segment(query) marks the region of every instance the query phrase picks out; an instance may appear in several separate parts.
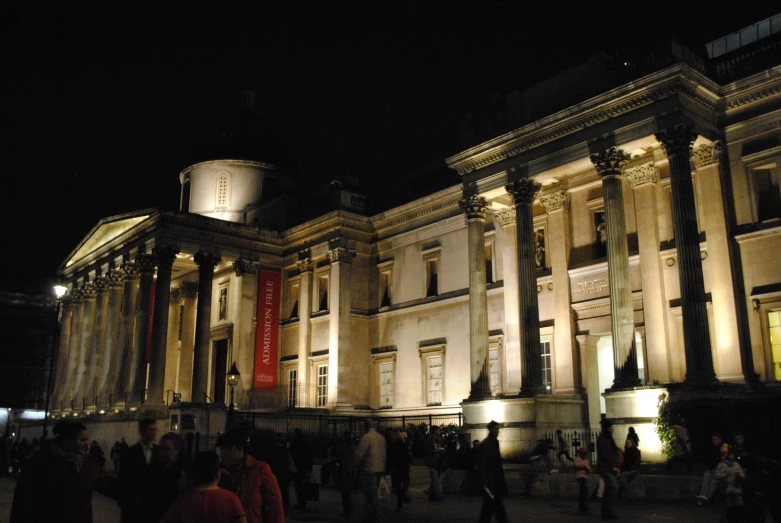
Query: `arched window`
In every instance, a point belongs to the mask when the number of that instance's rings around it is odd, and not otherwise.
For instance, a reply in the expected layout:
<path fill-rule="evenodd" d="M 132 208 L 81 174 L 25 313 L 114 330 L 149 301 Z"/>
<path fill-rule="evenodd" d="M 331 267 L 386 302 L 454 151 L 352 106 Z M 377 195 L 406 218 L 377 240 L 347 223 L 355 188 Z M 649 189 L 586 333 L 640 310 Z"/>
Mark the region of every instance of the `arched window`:
<path fill-rule="evenodd" d="M 217 172 L 216 183 L 216 209 L 228 209 L 230 206 L 230 200 L 231 178 L 229 173 L 225 171 Z"/>

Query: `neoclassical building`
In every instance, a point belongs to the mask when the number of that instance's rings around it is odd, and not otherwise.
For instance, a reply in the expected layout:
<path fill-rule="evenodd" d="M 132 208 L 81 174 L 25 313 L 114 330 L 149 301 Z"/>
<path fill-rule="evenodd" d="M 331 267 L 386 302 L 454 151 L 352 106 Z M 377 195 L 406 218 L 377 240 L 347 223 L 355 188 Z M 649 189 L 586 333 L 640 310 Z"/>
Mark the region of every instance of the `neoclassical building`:
<path fill-rule="evenodd" d="M 509 454 L 527 453 L 540 431 L 594 427 L 604 414 L 636 428 L 649 443 L 659 395 L 670 384 L 708 385 L 719 381 L 776 383 L 781 377 L 781 89 L 781 67 L 778 60 L 780 17 L 753 26 L 759 40 L 735 49 L 730 37 L 708 44 L 709 61 L 673 43 L 664 57 L 640 63 L 622 80 L 563 108 L 553 99 L 567 73 L 514 96 L 520 125 L 445 160 L 462 182 L 375 214 L 367 214 L 364 195 L 340 189 L 337 209 L 288 227 L 298 202 L 285 191 L 295 180 L 276 143 L 238 133 L 181 173 L 182 193 L 180 211 L 145 210 L 101 220 L 62 264 L 59 273 L 70 289 L 64 303 L 54 403 L 55 415 L 95 416 L 158 407 L 162 417 L 175 396 L 184 404 L 227 403 L 226 372 L 234 360 L 242 375 L 235 401 L 241 410 L 299 409 L 303 412 L 390 415 L 461 412 L 474 431 L 492 418 L 505 423 L 503 449 Z M 649 445 L 644 450 L 648 459 L 658 452 Z"/>

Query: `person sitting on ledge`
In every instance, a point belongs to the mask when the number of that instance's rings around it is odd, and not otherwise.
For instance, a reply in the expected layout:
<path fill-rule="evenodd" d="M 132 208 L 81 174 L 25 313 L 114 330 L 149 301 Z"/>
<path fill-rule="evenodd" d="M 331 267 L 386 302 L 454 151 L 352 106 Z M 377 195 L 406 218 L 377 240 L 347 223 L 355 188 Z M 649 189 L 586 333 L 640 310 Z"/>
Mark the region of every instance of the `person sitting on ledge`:
<path fill-rule="evenodd" d="M 531 464 L 535 466 L 544 461 L 546 465 L 546 471 L 554 473 L 559 471 L 552 468 L 552 461 L 548 453 L 555 448 L 551 439 L 545 439 L 543 440 L 538 440 L 537 444 L 532 451 L 529 459 Z"/>

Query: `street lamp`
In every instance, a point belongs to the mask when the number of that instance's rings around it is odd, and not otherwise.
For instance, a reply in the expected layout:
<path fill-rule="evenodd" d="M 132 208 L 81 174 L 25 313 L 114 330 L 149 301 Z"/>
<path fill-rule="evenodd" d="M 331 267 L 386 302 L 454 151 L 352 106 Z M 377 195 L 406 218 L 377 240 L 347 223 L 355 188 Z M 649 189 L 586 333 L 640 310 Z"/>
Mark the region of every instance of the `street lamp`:
<path fill-rule="evenodd" d="M 60 323 L 62 311 L 62 298 L 67 291 L 67 287 L 56 283 L 53 288 L 56 298 L 57 317 L 55 322 L 54 335 L 50 356 L 49 373 L 47 384 L 46 400 L 45 407 L 45 413 L 42 432 L 42 440 L 48 436 L 47 429 L 50 407 L 51 405 L 52 385 L 54 370 L 54 363 L 55 357 L 59 349 L 60 327 Z"/>
<path fill-rule="evenodd" d="M 233 412 L 235 407 L 234 404 L 234 394 L 235 388 L 238 384 L 240 379 L 240 373 L 236 366 L 235 360 L 227 374 L 227 380 L 230 387 L 230 401 L 229 412 Z"/>

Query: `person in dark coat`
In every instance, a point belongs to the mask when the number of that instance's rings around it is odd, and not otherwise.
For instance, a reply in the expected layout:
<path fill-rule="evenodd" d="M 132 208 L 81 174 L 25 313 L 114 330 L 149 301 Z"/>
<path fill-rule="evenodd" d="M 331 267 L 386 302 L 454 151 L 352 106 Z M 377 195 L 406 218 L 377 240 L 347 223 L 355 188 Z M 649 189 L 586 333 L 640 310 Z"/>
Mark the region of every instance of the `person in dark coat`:
<path fill-rule="evenodd" d="M 619 455 L 619 449 L 615 443 L 612 435 L 613 429 L 613 421 L 608 418 L 601 420 L 601 431 L 597 439 L 597 471 L 605 483 L 605 490 L 603 495 L 602 510 L 602 519 L 617 519 L 614 506 L 617 495 L 618 489 L 617 475 L 620 470 L 621 463 Z"/>
<path fill-rule="evenodd" d="M 409 488 L 410 476 L 411 457 L 409 449 L 406 443 L 401 437 L 400 432 L 393 428 L 390 433 L 389 456 L 391 475 L 393 484 L 397 485 L 397 511 L 401 511 L 403 506 L 404 501 L 409 502 L 411 499 L 407 493 Z"/>
<path fill-rule="evenodd" d="M 300 429 L 295 429 L 289 448 L 290 455 L 296 467 L 296 471 L 294 479 L 294 483 L 297 499 L 297 508 L 302 509 L 306 509 L 306 498 L 305 483 L 308 476 L 312 474 L 313 463 L 312 450 L 310 445 L 306 440 Z"/>
<path fill-rule="evenodd" d="M 118 501 L 121 511 L 121 523 L 146 523 L 154 519 L 154 493 L 158 464 L 155 460 L 155 450 L 158 431 L 155 418 L 145 418 L 139 421 L 139 442 L 128 449 L 127 453 L 123 456 L 120 471 L 120 495 Z"/>
<path fill-rule="evenodd" d="M 641 473 L 641 452 L 634 444 L 634 440 L 628 438 L 625 443 L 623 457 L 620 468 L 621 472 L 619 478 L 620 489 L 619 490 L 619 498 L 621 498 L 624 492 L 632 481 Z"/>
<path fill-rule="evenodd" d="M 163 435 L 160 439 L 159 444 L 156 448 L 153 462 L 156 468 L 154 476 L 155 485 L 153 489 L 152 510 L 153 517 L 150 521 L 159 521 L 181 493 L 189 487 L 185 472 L 188 460 L 184 453 L 185 441 L 178 433 L 170 432 Z"/>
<path fill-rule="evenodd" d="M 480 457 L 478 469 L 484 486 L 483 503 L 478 523 L 490 523 L 493 513 L 497 519 L 501 523 L 506 523 L 508 519 L 503 499 L 508 493 L 502 464 L 498 438 L 500 426 L 497 422 L 491 421 L 487 426 L 490 435 L 480 444 Z"/>
<path fill-rule="evenodd" d="M 113 470 L 116 475 L 119 471 L 119 467 L 121 456 L 121 447 L 119 441 L 115 441 L 110 451 L 110 457 L 113 463 Z"/>
<path fill-rule="evenodd" d="M 356 464 L 354 459 L 355 449 L 351 433 L 345 430 L 341 443 L 336 450 L 336 463 L 333 475 L 335 488 L 339 491 L 341 495 L 343 512 L 341 516 L 348 517 L 352 514 L 352 501 L 351 494 L 353 490 L 356 477 Z"/>
<path fill-rule="evenodd" d="M 89 455 L 89 434 L 86 427 L 82 423 L 65 421 L 58 424 L 53 431 L 55 437 L 53 441 L 47 441 L 42 451 L 32 457 L 27 467 L 23 469 L 15 489 L 10 519 L 10 523 L 89 523 L 93 522 L 92 503 L 92 496 L 94 489 L 110 496 L 111 488 L 111 478 L 103 473 L 101 465 Z"/>

